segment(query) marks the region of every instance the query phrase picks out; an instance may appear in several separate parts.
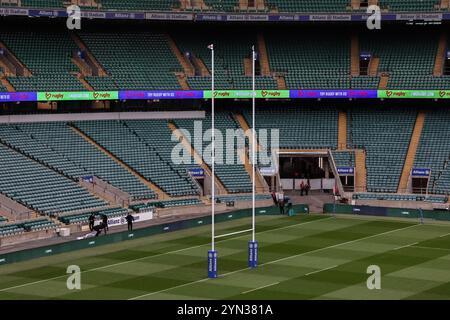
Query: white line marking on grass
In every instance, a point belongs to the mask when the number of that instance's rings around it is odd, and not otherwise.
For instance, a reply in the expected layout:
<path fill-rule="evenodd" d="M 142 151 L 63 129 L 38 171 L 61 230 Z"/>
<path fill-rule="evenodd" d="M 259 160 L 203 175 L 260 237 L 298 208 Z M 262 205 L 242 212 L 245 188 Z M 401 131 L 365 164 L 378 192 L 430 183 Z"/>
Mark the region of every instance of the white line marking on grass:
<path fill-rule="evenodd" d="M 333 248 L 344 245 L 371 238 L 399 231 L 408 229 L 414 227 L 420 226 L 421 224 L 414 225 L 377 234 L 366 237 L 345 242 L 334 245 L 305 252 L 300 254 L 287 257 L 276 260 L 270 261 L 260 265 L 260 267 L 267 265 L 294 258 L 317 252 L 324 250 Z M 137 297 L 130 298 L 127 300 L 135 300 L 141 298 L 150 296 L 190 285 L 195 284 L 209 280 L 209 278 L 205 278 L 191 282 L 186 283 L 181 285 L 168 288 L 162 290 L 141 295 Z M 250 269 L 251 268 L 243 268 L 245 269 L 240 269 L 220 275 L 219 274 L 219 278 L 221 278 Z"/>
<path fill-rule="evenodd" d="M 257 288 L 242 292 L 241 294 L 245 294 L 256 291 L 262 289 L 276 285 L 280 283 L 281 282 L 275 282 L 277 283 L 273 283 L 268 285 L 262 286 Z"/>
<path fill-rule="evenodd" d="M 220 238 L 226 237 L 228 236 L 235 235 L 248 232 L 252 231 L 254 229 L 245 229 L 247 230 L 238 231 L 226 234 L 218 235 L 220 236 L 215 236 L 215 239 Z"/>
<path fill-rule="evenodd" d="M 413 246 L 419 243 L 420 242 L 415 242 L 415 243 L 402 246 L 398 247 L 392 250 L 398 250 L 403 248 L 407 248 L 408 247 Z"/>
<path fill-rule="evenodd" d="M 332 269 L 337 267 L 340 265 L 334 265 L 334 266 L 326 268 L 319 270 L 318 270 L 305 274 L 305 276 L 307 276 L 317 273 Z"/>
<path fill-rule="evenodd" d="M 448 234 L 441 235 L 440 238 L 446 237 L 446 236 L 450 235 L 450 233 L 446 233 Z"/>
<path fill-rule="evenodd" d="M 139 258 L 108 265 L 87 270 L 80 272 L 82 273 L 86 273 L 100 270 L 118 266 L 139 261 L 143 260 L 180 252 L 198 248 L 209 245 L 209 243 L 204 244 L 180 249 L 155 255 L 151 255 Z M 67 277 L 67 275 L 63 275 L 55 277 L 27 283 L 19 285 L 6 288 L 0 289 L 0 292 L 8 291 L 9 290 L 29 286 L 63 278 Z M 297 226 L 305 225 L 316 222 L 328 220 L 334 217 L 327 217 L 329 218 L 317 219 L 312 221 L 304 222 L 278 228 L 257 232 L 257 234 L 261 234 L 269 232 L 274 231 L 285 229 Z M 216 242 L 218 243 L 225 242 L 243 237 L 244 236 L 239 236 L 241 237 L 236 237 Z"/>
<path fill-rule="evenodd" d="M 419 246 L 416 245 L 412 247 L 416 248 L 425 249 L 441 250 L 446 251 L 450 251 L 450 248 L 443 248 L 435 247 Z"/>

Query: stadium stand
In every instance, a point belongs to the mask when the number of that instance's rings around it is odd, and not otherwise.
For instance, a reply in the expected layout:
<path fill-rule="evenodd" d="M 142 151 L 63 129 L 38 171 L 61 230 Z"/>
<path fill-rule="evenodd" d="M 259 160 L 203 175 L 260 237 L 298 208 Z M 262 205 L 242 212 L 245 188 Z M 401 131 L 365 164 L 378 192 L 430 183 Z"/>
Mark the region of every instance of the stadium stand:
<path fill-rule="evenodd" d="M 237 147 L 235 144 L 234 160 L 234 164 L 226 163 L 226 157 L 225 153 L 221 164 L 219 158 L 215 166 L 215 172 L 217 177 L 230 193 L 236 193 L 251 192 L 251 183 L 250 178 L 243 165 L 239 161 L 236 149 Z M 217 130 L 218 130 L 222 133 L 223 137 L 226 137 L 226 130 L 229 129 L 235 130 L 239 128 L 238 125 L 232 117 L 230 113 L 224 112 L 216 113 L 215 125 Z M 211 113 L 207 112 L 205 119 L 202 119 L 202 129 L 203 135 L 200 137 L 197 136 L 189 137 L 192 145 L 202 145 L 204 153 L 206 148 L 211 143 L 207 141 L 195 141 L 191 139 L 200 139 L 205 140 L 203 137 L 206 131 L 211 128 Z M 178 129 L 185 129 L 189 132 L 194 133 L 194 120 L 188 119 L 178 119 L 174 121 Z"/>
<path fill-rule="evenodd" d="M 119 89 L 141 90 L 152 89 L 168 89 L 175 90 L 181 88 L 174 73 L 183 69 L 170 49 L 167 38 L 164 34 L 156 32 L 126 32 L 124 31 L 119 33 L 115 32 L 95 32 L 90 33 L 86 32 L 81 32 L 79 36 L 99 62 L 109 73 L 111 77 L 104 77 L 88 78 L 88 82 L 97 90 L 108 88 L 113 80 Z M 114 42 L 114 49 L 110 46 Z"/>
<path fill-rule="evenodd" d="M 0 181 L 0 192 L 5 195 L 39 213 L 51 215 L 78 210 L 86 210 L 94 208 L 106 206 L 107 203 L 93 196 L 73 181 L 38 163 L 0 144 L 0 162 L 3 164 L 0 167 L 0 173 L 2 177 Z"/>
<path fill-rule="evenodd" d="M 270 130 L 273 129 L 279 129 L 279 141 L 281 149 L 337 149 L 338 118 L 338 113 L 337 109 L 329 107 L 322 107 L 318 108 L 310 107 L 283 107 L 282 109 L 273 107 L 259 109 L 256 115 L 256 122 L 257 130 L 264 129 Z M 251 123 L 251 111 L 245 108 L 242 112 L 248 123 Z"/>
<path fill-rule="evenodd" d="M 372 192 L 396 192 L 399 182 L 400 177 L 417 115 L 417 109 L 412 107 L 404 108 L 400 107 L 384 108 L 370 108 L 358 107 L 350 110 L 348 114 L 348 143 L 351 148 L 360 149 L 365 149 L 367 154 L 366 162 L 368 182 L 367 183 L 367 191 Z"/>
<path fill-rule="evenodd" d="M 207 39 L 214 39 L 215 59 L 215 75 L 216 89 L 220 90 L 235 89 L 252 89 L 252 80 L 251 75 L 245 76 L 244 61 L 245 58 L 251 58 L 251 47 L 256 44 L 257 40 L 255 35 L 241 33 L 239 37 L 235 37 L 234 34 L 224 35 L 207 35 L 203 38 L 194 38 L 186 34 L 178 33 L 175 38 L 180 50 L 187 56 L 192 55 L 202 60 L 210 72 L 212 68 L 211 51 L 207 48 L 211 41 Z M 192 89 L 207 89 L 211 87 L 211 80 L 210 76 L 203 76 L 198 75 L 188 78 L 188 83 Z M 256 76 L 256 87 L 260 89 L 277 89 L 277 84 L 274 78 L 267 76 Z"/>
<path fill-rule="evenodd" d="M 272 71 L 284 73 L 288 88 L 305 89 L 311 89 L 328 88 L 339 89 L 350 88 L 350 38 L 344 34 L 323 34 L 320 36 L 307 32 L 303 32 L 295 35 L 274 33 L 268 33 L 266 37 L 267 49 L 270 63 Z"/>
<path fill-rule="evenodd" d="M 333 151 L 333 156 L 335 163 L 336 167 L 355 167 L 355 152 L 353 151 Z"/>
<path fill-rule="evenodd" d="M 433 68 L 439 41 L 438 34 L 431 34 L 428 36 L 418 36 L 414 34 L 402 34 L 401 38 L 394 34 L 390 35 L 382 34 L 360 34 L 360 48 L 361 52 L 367 52 L 380 59 L 380 63 L 378 69 L 379 73 L 389 73 L 389 79 L 386 89 L 432 89 L 449 87 L 450 83 L 450 77 L 446 76 L 438 77 L 433 77 Z M 351 82 L 353 86 L 377 89 L 379 81 L 372 77 L 360 77 L 351 79 L 354 81 L 364 81 L 363 85 Z"/>
<path fill-rule="evenodd" d="M 431 175 L 429 184 L 431 193 L 449 195 L 450 191 L 450 132 L 449 128 L 450 118 L 450 114 L 447 109 L 428 111 L 425 117 L 425 122 L 415 160 L 414 165 L 419 168 L 427 168 L 431 169 Z"/>
<path fill-rule="evenodd" d="M 70 38 L 67 32 L 55 31 L 50 32 L 38 31 L 12 31 L 0 30 L 0 39 L 26 67 L 30 69 L 32 77 L 18 76 L 10 76 L 8 79 L 16 91 L 83 91 L 85 88 L 75 75 L 79 71 L 75 65 L 71 62 L 70 57 L 73 51 L 77 49 L 76 45 Z"/>
<path fill-rule="evenodd" d="M 4 223 L 8 221 L 8 219 L 2 216 L 0 216 L 0 224 Z"/>
<path fill-rule="evenodd" d="M 198 187 L 186 171 L 183 174 L 178 170 L 174 168 L 174 164 L 160 155 L 154 147 L 154 143 L 150 144 L 148 142 L 149 138 L 158 139 L 154 137 L 149 137 L 145 140 L 133 133 L 123 122 L 111 121 L 86 121 L 73 123 L 77 128 L 110 152 L 134 169 L 146 179 L 154 184 L 171 196 L 199 195 L 199 191 Z"/>
<path fill-rule="evenodd" d="M 89 175 L 95 175 L 114 186 L 131 195 L 133 199 L 152 199 L 156 197 L 155 193 L 113 160 L 75 133 L 67 123 L 61 122 L 51 123 L 17 124 L 13 126 L 0 126 L 0 137 L 3 139 L 5 131 L 12 132 L 19 138 L 12 142 L 14 147 L 18 147 L 26 154 L 50 166 L 56 170 L 78 181 L 78 178 Z"/>

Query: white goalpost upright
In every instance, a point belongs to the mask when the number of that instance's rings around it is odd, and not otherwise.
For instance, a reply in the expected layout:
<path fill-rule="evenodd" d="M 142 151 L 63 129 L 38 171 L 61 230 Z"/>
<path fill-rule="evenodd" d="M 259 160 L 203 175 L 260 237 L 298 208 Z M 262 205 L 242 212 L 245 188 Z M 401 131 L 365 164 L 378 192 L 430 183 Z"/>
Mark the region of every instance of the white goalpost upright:
<path fill-rule="evenodd" d="M 252 140 L 251 144 L 252 150 L 252 202 L 252 239 L 249 243 L 248 250 L 248 266 L 251 268 L 256 268 L 258 263 L 258 244 L 256 240 L 255 234 L 256 224 L 255 204 L 256 196 L 256 132 L 256 122 L 255 117 L 256 109 L 255 111 L 256 97 L 255 83 L 256 75 L 256 55 L 255 48 L 256 47 L 252 46 Z"/>
<path fill-rule="evenodd" d="M 211 138 L 212 142 L 211 147 L 212 147 L 211 156 L 211 194 L 212 192 L 211 201 L 212 201 L 211 208 L 211 249 L 208 253 L 208 278 L 217 278 L 218 274 L 218 269 L 217 265 L 218 257 L 217 251 L 215 249 L 215 183 L 215 104 L 214 106 L 215 99 L 214 95 L 215 87 L 214 78 L 215 74 L 214 57 L 214 46 L 215 45 L 211 44 L 207 47 L 211 50 L 211 59 L 212 63 L 211 70 L 211 99 L 212 115 L 211 113 L 212 121 L 212 134 Z"/>

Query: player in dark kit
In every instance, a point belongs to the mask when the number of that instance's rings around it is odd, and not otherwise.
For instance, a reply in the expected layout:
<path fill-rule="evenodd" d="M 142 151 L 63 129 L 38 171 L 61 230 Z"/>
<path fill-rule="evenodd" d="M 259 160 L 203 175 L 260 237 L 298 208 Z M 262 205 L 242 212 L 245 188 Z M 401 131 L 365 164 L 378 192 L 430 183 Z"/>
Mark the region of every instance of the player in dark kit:
<path fill-rule="evenodd" d="M 95 219 L 95 215 L 93 212 L 89 217 L 89 227 L 90 231 L 93 231 Z"/>
<path fill-rule="evenodd" d="M 108 223 L 108 219 L 106 215 L 104 214 L 102 214 L 102 223 L 104 227 L 104 232 L 106 235 L 107 231 L 109 231 Z"/>

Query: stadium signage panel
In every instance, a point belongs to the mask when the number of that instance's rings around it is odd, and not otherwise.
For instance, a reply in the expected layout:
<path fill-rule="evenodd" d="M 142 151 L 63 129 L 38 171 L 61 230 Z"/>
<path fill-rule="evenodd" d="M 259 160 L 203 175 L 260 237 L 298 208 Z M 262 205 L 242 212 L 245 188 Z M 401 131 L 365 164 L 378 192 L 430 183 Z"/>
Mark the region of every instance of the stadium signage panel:
<path fill-rule="evenodd" d="M 189 173 L 192 177 L 196 177 L 203 178 L 204 176 L 204 169 L 200 168 L 191 168 L 187 170 L 189 171 Z"/>
<path fill-rule="evenodd" d="M 351 21 L 352 19 L 352 15 L 350 14 L 317 14 L 313 15 L 310 15 L 309 18 L 310 21 Z"/>
<path fill-rule="evenodd" d="M 307 13 L 295 14 L 291 13 L 269 14 L 234 14 L 212 13 L 184 13 L 164 12 L 126 11 L 122 12 L 114 11 L 96 11 L 92 10 L 88 11 L 81 11 L 82 17 L 97 19 L 115 19 L 138 20 L 158 20 L 175 21 L 179 20 L 188 21 L 228 21 L 232 22 L 241 21 L 283 22 L 302 21 L 357 21 L 366 22 L 369 15 L 365 13 L 337 13 L 323 14 Z M 386 13 L 382 14 L 382 20 L 389 21 L 435 21 L 450 20 L 450 14 L 446 13 L 432 12 L 424 13 Z M 67 17 L 67 13 L 65 9 L 59 9 L 49 10 L 45 8 L 39 9 L 26 9 L 15 7 L 5 7 L 0 9 L 0 15 L 9 16 L 55 17 Z"/>
<path fill-rule="evenodd" d="M 440 91 L 432 90 L 379 90 L 378 93 L 378 97 L 381 98 L 440 98 Z"/>
<path fill-rule="evenodd" d="M 221 99 L 248 99 L 252 98 L 253 94 L 253 90 L 215 90 L 214 93 L 214 98 Z M 271 98 L 290 98 L 290 90 L 256 90 L 256 98 L 270 99 Z M 211 91 L 204 91 L 204 98 L 211 99 Z"/>
<path fill-rule="evenodd" d="M 118 91 L 97 91 L 93 92 L 37 92 L 37 101 L 62 101 L 69 100 L 73 101 L 82 100 L 111 100 L 118 99 Z"/>
<path fill-rule="evenodd" d="M 37 93 L 35 92 L 9 92 L 1 93 L 0 91 L 0 102 L 8 102 L 29 101 L 36 101 L 37 99 Z"/>
<path fill-rule="evenodd" d="M 137 100 L 158 99 L 199 99 L 203 98 L 203 91 L 195 90 L 182 91 L 160 90 L 154 90 L 152 91 L 119 91 L 118 94 L 119 99 L 124 100 Z"/>
<path fill-rule="evenodd" d="M 189 21 L 193 20 L 194 16 L 193 14 L 189 14 L 161 13 L 146 13 L 145 15 L 145 19 L 150 20 L 178 20 Z"/>
<path fill-rule="evenodd" d="M 354 167 L 337 167 L 337 171 L 339 175 L 354 175 Z"/>
<path fill-rule="evenodd" d="M 412 177 L 429 177 L 431 173 L 431 170 L 428 168 L 413 168 L 411 173 Z"/>
<path fill-rule="evenodd" d="M 290 94 L 290 98 L 377 98 L 377 90 L 291 90 Z"/>
<path fill-rule="evenodd" d="M 0 8 L 0 15 L 6 15 L 4 16 L 11 15 L 23 16 L 27 16 L 29 15 L 29 11 L 28 9 L 12 8 Z"/>
<path fill-rule="evenodd" d="M 395 20 L 399 21 L 406 20 L 410 21 L 413 20 L 433 21 L 440 21 L 444 18 L 443 17 L 442 13 L 418 13 L 414 14 L 397 14 Z"/>

